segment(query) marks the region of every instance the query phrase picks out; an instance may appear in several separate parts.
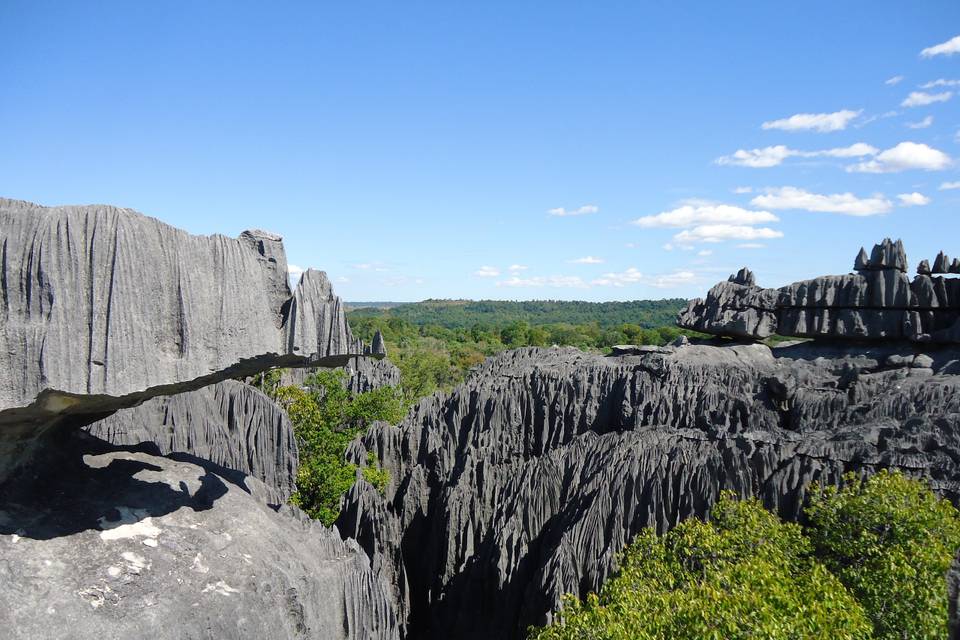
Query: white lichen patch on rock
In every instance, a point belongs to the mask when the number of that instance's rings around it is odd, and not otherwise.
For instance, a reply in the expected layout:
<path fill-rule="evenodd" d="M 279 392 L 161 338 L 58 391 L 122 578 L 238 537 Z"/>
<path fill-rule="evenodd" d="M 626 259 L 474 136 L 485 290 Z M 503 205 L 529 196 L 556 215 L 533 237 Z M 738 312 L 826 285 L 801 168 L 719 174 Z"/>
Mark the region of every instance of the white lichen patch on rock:
<path fill-rule="evenodd" d="M 100 533 L 101 540 L 115 540 L 139 537 L 137 536 L 153 539 L 153 544 L 143 541 L 149 546 L 156 546 L 156 538 L 163 531 L 154 525 L 151 517 L 147 516 L 145 510 L 116 507 L 120 515 L 120 519 L 111 521 L 103 517 L 98 519 L 99 526 L 103 529 Z"/>
<path fill-rule="evenodd" d="M 212 591 L 221 595 L 228 596 L 232 594 L 240 593 L 240 591 L 232 587 L 222 580 L 215 583 L 207 583 L 202 592 L 203 593 L 211 592 Z"/>

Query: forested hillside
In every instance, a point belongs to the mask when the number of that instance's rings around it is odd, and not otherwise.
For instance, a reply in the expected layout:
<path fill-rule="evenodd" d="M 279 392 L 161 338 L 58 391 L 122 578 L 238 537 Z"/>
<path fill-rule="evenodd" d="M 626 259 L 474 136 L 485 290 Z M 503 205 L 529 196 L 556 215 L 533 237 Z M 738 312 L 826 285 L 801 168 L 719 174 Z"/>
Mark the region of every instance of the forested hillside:
<path fill-rule="evenodd" d="M 544 300 L 522 301 L 480 300 L 428 300 L 387 308 L 367 306 L 349 311 L 349 320 L 364 317 L 397 318 L 418 325 L 434 325 L 452 329 L 464 329 L 479 325 L 501 328 L 515 322 L 523 321 L 535 326 L 555 323 L 584 324 L 595 323 L 603 328 L 615 327 L 626 323 L 638 325 L 643 328 L 653 328 L 673 324 L 677 314 L 687 303 L 683 298 L 656 300 L 640 300 L 624 302 L 599 302 Z M 357 303 L 367 305 L 375 303 Z"/>
<path fill-rule="evenodd" d="M 496 301 L 430 300 L 389 308 L 363 308 L 350 310 L 346 316 L 357 336 L 369 341 L 378 329 L 382 332 L 388 348 L 388 358 L 400 368 L 404 393 L 409 402 L 439 390 L 448 390 L 463 381 L 469 370 L 488 357 L 506 349 L 530 346 L 572 346 L 588 351 L 606 352 L 614 344 L 664 344 L 683 334 L 694 336 L 694 332 L 678 329 L 675 324 L 676 313 L 686 302 L 681 299 L 668 300 L 596 303 L 571 301 Z"/>

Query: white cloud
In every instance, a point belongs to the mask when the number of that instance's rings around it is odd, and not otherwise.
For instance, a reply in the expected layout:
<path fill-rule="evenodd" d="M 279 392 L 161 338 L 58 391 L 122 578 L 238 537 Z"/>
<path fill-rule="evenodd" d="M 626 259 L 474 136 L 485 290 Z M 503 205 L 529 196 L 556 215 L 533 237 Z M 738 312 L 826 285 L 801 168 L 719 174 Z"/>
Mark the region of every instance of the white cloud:
<path fill-rule="evenodd" d="M 695 273 L 691 271 L 674 271 L 676 272 L 651 277 L 647 284 L 656 288 L 672 288 L 683 285 L 694 283 L 697 278 Z"/>
<path fill-rule="evenodd" d="M 588 288 L 587 284 L 582 278 L 575 276 L 558 276 L 521 278 L 517 276 L 511 276 L 509 279 L 497 282 L 496 286 L 515 287 L 538 287 L 561 288 Z"/>
<path fill-rule="evenodd" d="M 808 211 L 837 213 L 855 216 L 869 216 L 889 212 L 892 208 L 892 203 L 880 194 L 867 198 L 859 198 L 851 193 L 830 194 L 828 195 L 812 193 L 802 189 L 790 186 L 775 188 L 769 188 L 764 195 L 758 195 L 751 200 L 751 204 L 757 207 L 764 207 L 772 209 L 799 209 Z"/>
<path fill-rule="evenodd" d="M 703 257 L 709 256 L 713 254 L 713 251 L 708 249 L 704 249 L 697 252 L 697 255 Z"/>
<path fill-rule="evenodd" d="M 601 286 L 607 286 L 622 287 L 628 284 L 634 284 L 642 281 L 644 276 L 641 272 L 634 267 L 631 267 L 622 272 L 610 273 L 606 273 L 591 281 L 590 285 Z"/>
<path fill-rule="evenodd" d="M 496 277 L 500 275 L 500 271 L 495 267 L 485 265 L 474 271 L 474 275 L 478 277 Z"/>
<path fill-rule="evenodd" d="M 686 205 L 654 215 L 642 217 L 632 221 L 631 224 L 645 228 L 662 227 L 687 227 L 702 224 L 721 223 L 739 225 L 748 225 L 779 221 L 775 215 L 767 211 L 753 211 L 730 205 L 723 205 L 706 204 L 698 206 Z"/>
<path fill-rule="evenodd" d="M 939 186 L 939 190 L 951 190 L 960 189 L 960 181 L 955 181 L 953 182 L 944 182 Z"/>
<path fill-rule="evenodd" d="M 939 55 L 952 55 L 960 52 L 960 34 L 947 41 L 924 49 L 920 53 L 921 57 L 931 57 Z"/>
<path fill-rule="evenodd" d="M 951 91 L 947 91 L 934 94 L 926 93 L 927 92 L 911 92 L 908 97 L 901 102 L 901 106 L 906 107 L 913 107 L 929 105 L 935 103 L 948 101 L 953 95 Z"/>
<path fill-rule="evenodd" d="M 760 249 L 765 248 L 766 245 L 759 243 L 743 243 L 736 245 L 737 248 L 746 249 Z"/>
<path fill-rule="evenodd" d="M 721 165 L 732 165 L 756 168 L 766 168 L 780 165 L 786 159 L 796 153 L 784 145 L 777 145 L 751 150 L 740 149 L 730 155 L 718 158 L 715 162 Z"/>
<path fill-rule="evenodd" d="M 599 206 L 588 204 L 575 209 L 569 210 L 562 207 L 550 209 L 548 210 L 548 214 L 552 216 L 564 217 L 571 216 L 576 216 L 597 213 L 599 210 Z"/>
<path fill-rule="evenodd" d="M 818 157 L 835 157 L 839 158 L 860 157 L 875 155 L 879 150 L 868 144 L 862 142 L 853 144 L 847 147 L 843 147 L 812 151 L 797 150 L 781 145 L 749 150 L 740 149 L 731 155 L 719 157 L 715 162 L 721 165 L 733 165 L 757 168 L 766 168 L 780 165 L 786 158 L 795 157 L 813 158 Z"/>
<path fill-rule="evenodd" d="M 350 282 L 350 278 L 349 278 L 345 276 L 340 276 L 335 279 L 335 282 L 342 284 L 345 284 Z"/>
<path fill-rule="evenodd" d="M 902 142 L 894 147 L 881 152 L 872 160 L 847 167 L 847 171 L 870 173 L 890 173 L 913 169 L 932 170 L 941 170 L 951 165 L 951 159 L 947 154 L 922 143 Z"/>
<path fill-rule="evenodd" d="M 753 188 L 749 186 L 741 186 L 733 188 L 733 193 L 738 194 L 745 194 L 752 193 Z"/>
<path fill-rule="evenodd" d="M 698 226 L 682 231 L 674 236 L 674 242 L 685 244 L 691 244 L 704 242 L 709 243 L 716 243 L 728 240 L 738 240 L 747 241 L 778 238 L 783 236 L 783 232 L 764 227 L 759 228 L 745 225 L 723 224 L 708 224 Z"/>
<path fill-rule="evenodd" d="M 920 89 L 931 89 L 939 87 L 960 87 L 960 80 L 952 79 L 941 79 L 934 80 L 921 85 Z"/>
<path fill-rule="evenodd" d="M 587 256 L 567 261 L 574 264 L 601 264 L 605 262 L 605 260 L 601 258 L 593 256 Z"/>
<path fill-rule="evenodd" d="M 293 281 L 298 281 L 301 276 L 305 270 L 297 265 L 290 263 L 292 264 L 288 264 L 287 269 L 289 278 Z"/>
<path fill-rule="evenodd" d="M 900 201 L 900 205 L 906 207 L 927 205 L 931 202 L 930 198 L 918 192 L 914 192 L 907 194 L 898 194 L 897 197 Z"/>
<path fill-rule="evenodd" d="M 904 79 L 904 75 L 897 75 L 886 80 L 885 83 L 887 85 L 895 85 L 899 83 Z"/>
<path fill-rule="evenodd" d="M 816 114 L 804 113 L 796 114 L 786 118 L 762 123 L 761 127 L 765 130 L 774 129 L 789 131 L 811 130 L 823 133 L 844 130 L 850 122 L 861 114 L 862 110 L 842 110 L 837 112 Z"/>
<path fill-rule="evenodd" d="M 923 120 L 916 122 L 907 122 L 906 125 L 908 128 L 915 129 L 921 129 L 926 128 L 932 125 L 934 120 L 933 115 L 927 115 Z"/>
<path fill-rule="evenodd" d="M 519 264 L 513 264 L 508 267 L 509 271 L 514 273 L 524 271 L 528 269 L 528 266 Z"/>

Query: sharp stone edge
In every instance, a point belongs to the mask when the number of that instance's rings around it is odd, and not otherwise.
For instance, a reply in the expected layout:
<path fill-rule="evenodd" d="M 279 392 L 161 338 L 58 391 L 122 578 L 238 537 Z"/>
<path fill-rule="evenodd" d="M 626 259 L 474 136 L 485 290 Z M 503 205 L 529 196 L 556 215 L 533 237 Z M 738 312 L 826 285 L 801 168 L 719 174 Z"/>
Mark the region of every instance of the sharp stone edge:
<path fill-rule="evenodd" d="M 835 482 L 845 471 L 892 467 L 930 480 L 937 491 L 957 502 L 960 447 L 960 350 L 950 347 L 918 354 L 909 347 L 804 344 L 772 350 L 763 345 L 666 347 L 631 356 L 604 358 L 569 349 L 523 349 L 491 358 L 450 395 L 424 399 L 398 428 L 380 424 L 351 446 L 348 455 L 358 462 L 373 450 L 391 474 L 385 497 L 361 481 L 349 492 L 337 527 L 368 550 L 374 566 L 391 582 L 395 606 L 408 638 L 522 638 L 528 625 L 548 622 L 565 592 L 584 595 L 598 588 L 614 569 L 616 554 L 644 527 L 653 526 L 662 531 L 689 517 L 705 515 L 723 488 L 758 497 L 786 518 L 797 519 L 810 481 Z"/>
<path fill-rule="evenodd" d="M 279 237 L 262 231 L 245 232 L 237 239 L 194 236 L 132 211 L 105 206 L 49 208 L 18 201 L 0 200 L 0 346 L 6 357 L 0 379 L 0 625 L 16 638 L 156 637 L 397 639 L 398 624 L 382 581 L 357 543 L 308 519 L 296 507 L 264 505 L 289 495 L 297 456 L 287 418 L 260 392 L 227 379 L 252 375 L 273 366 L 340 366 L 363 354 L 376 355 L 353 337 L 324 273 L 307 271 L 292 295 L 287 282 L 285 254 Z M 110 443 L 76 428 L 102 419 L 90 429 L 114 441 L 141 440 L 136 450 Z M 168 458 L 154 454 L 184 448 Z M 187 425 L 186 433 L 168 433 Z"/>
<path fill-rule="evenodd" d="M 289 288 L 285 255 L 280 237 L 261 231 L 246 231 L 237 240 L 220 235 L 194 236 L 131 210 L 107 206 L 45 207 L 22 201 L 0 199 L 0 311 L 4 319 L 0 332 L 0 353 L 5 359 L 0 368 L 0 482 L 31 454 L 38 437 L 58 423 L 82 424 L 153 397 L 193 390 L 227 379 L 251 375 L 273 366 L 338 366 L 371 351 L 350 333 L 341 303 L 323 272 L 307 270 L 292 295 Z"/>
<path fill-rule="evenodd" d="M 960 279 L 941 276 L 960 272 L 960 262 L 955 267 L 941 251 L 932 270 L 927 260 L 920 262 L 917 275 L 912 281 L 907 274 L 907 259 L 902 242 L 886 239 L 873 248 L 870 257 L 862 248 L 853 263 L 856 273 L 820 277 L 795 283 L 776 289 L 757 287 L 753 273 L 745 268 L 727 281 L 715 285 L 704 299 L 693 299 L 677 318 L 680 326 L 707 333 L 737 338 L 762 339 L 775 334 L 796 337 L 960 343 Z"/>

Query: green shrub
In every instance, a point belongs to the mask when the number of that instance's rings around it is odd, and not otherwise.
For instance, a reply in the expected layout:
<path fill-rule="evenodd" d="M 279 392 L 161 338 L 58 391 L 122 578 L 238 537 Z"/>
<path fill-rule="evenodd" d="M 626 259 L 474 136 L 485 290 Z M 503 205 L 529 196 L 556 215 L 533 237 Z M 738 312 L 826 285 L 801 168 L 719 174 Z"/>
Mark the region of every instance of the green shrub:
<path fill-rule="evenodd" d="M 403 417 L 405 404 L 399 391 L 391 387 L 384 387 L 370 392 L 353 395 L 345 388 L 345 372 L 337 370 L 327 370 L 308 377 L 303 388 L 290 386 L 277 389 L 275 398 L 287 411 L 293 424 L 299 450 L 300 462 L 297 474 L 297 491 L 291 498 L 291 502 L 301 507 L 306 513 L 329 526 L 339 516 L 341 496 L 354 485 L 357 466 L 345 460 L 345 452 L 350 442 L 377 420 L 398 423 Z M 389 479 L 386 471 L 379 469 L 374 456 L 369 453 L 366 466 L 360 471 L 364 478 L 382 491 Z"/>
<path fill-rule="evenodd" d="M 555 624 L 531 633 L 538 640 L 635 640 L 838 639 L 857 639 L 870 637 L 870 625 L 863 610 L 841 583 L 811 556 L 812 547 L 796 524 L 783 523 L 755 500 L 737 501 L 732 494 L 724 494 L 712 513 L 712 522 L 690 519 L 660 538 L 651 530 L 642 531 L 622 555 L 619 572 L 604 584 L 599 594 L 591 594 L 583 601 L 568 596 Z"/>
<path fill-rule="evenodd" d="M 947 636 L 948 597 L 944 576 L 960 544 L 960 521 L 957 510 L 947 501 L 939 498 L 924 484 L 895 472 L 884 471 L 865 480 L 853 475 L 846 476 L 843 488 L 814 486 L 806 513 L 810 521 L 809 534 L 818 555 L 829 569 L 846 585 L 864 607 L 874 626 L 874 637 L 883 640 L 943 639 Z"/>

